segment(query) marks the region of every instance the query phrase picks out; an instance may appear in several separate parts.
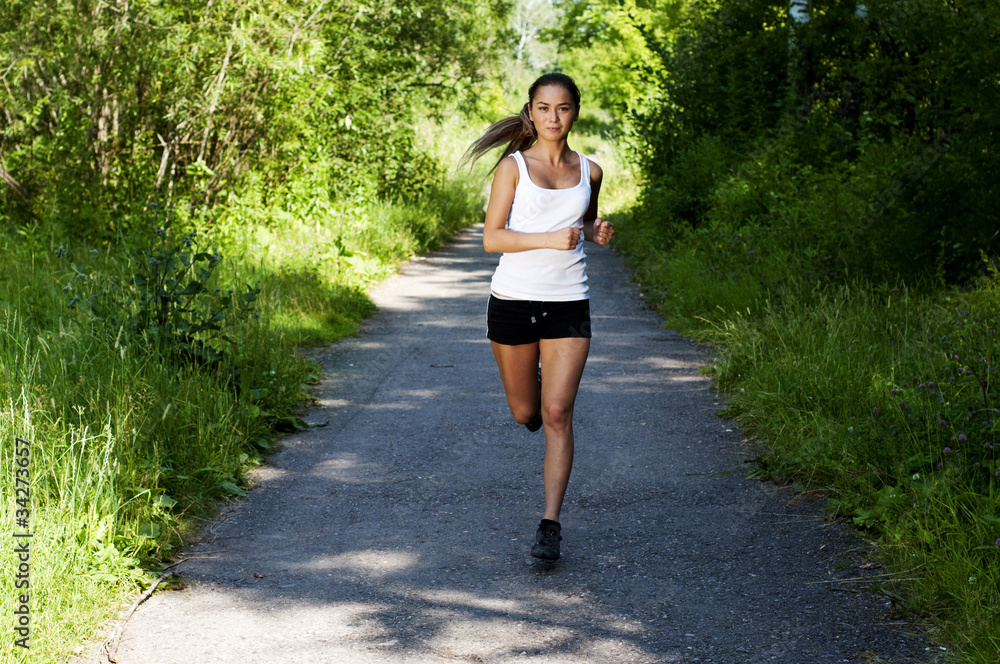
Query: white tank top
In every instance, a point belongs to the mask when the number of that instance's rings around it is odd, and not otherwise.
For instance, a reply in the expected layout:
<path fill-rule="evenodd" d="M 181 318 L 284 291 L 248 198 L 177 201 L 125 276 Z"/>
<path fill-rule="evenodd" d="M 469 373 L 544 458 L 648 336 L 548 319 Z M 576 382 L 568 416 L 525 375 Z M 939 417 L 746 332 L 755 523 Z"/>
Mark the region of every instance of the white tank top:
<path fill-rule="evenodd" d="M 502 254 L 491 284 L 493 293 L 512 299 L 542 301 L 568 301 L 589 299 L 583 241 L 574 250 L 538 249 Z M 518 232 L 533 233 L 550 232 L 569 227 L 582 227 L 584 215 L 589 207 L 591 194 L 589 161 L 578 152 L 581 169 L 580 181 L 576 186 L 565 189 L 548 189 L 537 186 L 531 181 L 522 154 L 518 151 L 513 154 L 519 170 L 518 182 L 506 225 L 507 229 Z"/>

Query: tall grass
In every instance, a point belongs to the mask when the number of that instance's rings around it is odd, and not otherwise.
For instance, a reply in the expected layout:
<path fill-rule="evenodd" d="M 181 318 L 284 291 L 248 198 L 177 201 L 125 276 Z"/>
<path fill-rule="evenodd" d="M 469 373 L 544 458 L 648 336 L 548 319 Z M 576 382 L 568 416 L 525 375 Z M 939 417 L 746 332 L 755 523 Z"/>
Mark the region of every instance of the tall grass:
<path fill-rule="evenodd" d="M 31 443 L 33 509 L 30 516 L 31 532 L 30 605 L 32 613 L 30 653 L 14 645 L 14 617 L 11 609 L 4 612 L 0 622 L 5 635 L 2 661 L 58 661 L 68 646 L 91 636 L 94 624 L 110 618 L 129 593 L 144 580 L 136 557 L 130 554 L 123 520 L 117 516 L 129 501 L 142 497 L 123 493 L 114 486 L 119 457 L 115 449 L 117 442 L 108 425 L 96 432 L 71 428 L 61 431 L 42 415 L 25 390 L 14 398 L 7 394 L 0 415 L 0 428 L 6 444 L 16 434 Z M 7 538 L 7 544 L 0 553 L 0 565 L 7 572 L 18 568 L 12 538 Z M 13 574 L 3 574 L 0 590 L 5 598 L 15 598 L 26 589 L 15 590 Z M 5 498 L 0 514 L 6 524 L 13 524 L 15 505 L 5 486 Z M 0 446 L 0 462 L 7 473 L 13 467 L 12 444 Z"/>
<path fill-rule="evenodd" d="M 275 423 L 304 398 L 300 387 L 309 370 L 264 318 L 237 331 L 243 380 L 263 387 L 259 393 L 235 392 L 223 377 L 163 358 L 139 339 L 115 330 L 71 305 L 66 287 L 102 272 L 115 275 L 123 268 L 113 256 L 84 254 L 78 262 L 58 258 L 48 246 L 7 236 L 0 239 L 5 253 L 19 269 L 8 271 L 0 283 L 0 320 L 3 341 L 0 352 L 0 459 L 4 471 L 2 515 L 5 524 L 13 525 L 15 501 L 11 475 L 15 437 L 29 441 L 31 452 L 32 528 L 31 592 L 33 661 L 56 661 L 118 608 L 118 603 L 148 578 L 143 569 L 171 554 L 191 516 L 204 514 L 211 499 L 239 490 L 241 470 L 272 436 Z M 0 583 L 4 597 L 14 597 L 13 564 L 6 558 Z M 26 654 L 5 638 L 2 661 L 21 661 Z M 12 634 L 12 614 L 5 611 L 0 623 L 6 634 Z M 13 549 L 8 545 L 1 554 L 8 559 Z"/>

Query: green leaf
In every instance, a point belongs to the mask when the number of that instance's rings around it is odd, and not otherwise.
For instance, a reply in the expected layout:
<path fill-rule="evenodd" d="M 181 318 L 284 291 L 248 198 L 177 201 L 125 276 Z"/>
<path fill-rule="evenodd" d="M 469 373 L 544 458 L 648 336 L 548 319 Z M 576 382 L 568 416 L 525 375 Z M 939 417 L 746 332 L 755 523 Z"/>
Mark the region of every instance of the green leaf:
<path fill-rule="evenodd" d="M 168 495 L 164 494 L 157 497 L 155 501 L 155 504 L 166 509 L 169 509 L 175 506 L 179 502 Z"/>
<path fill-rule="evenodd" d="M 138 533 L 140 537 L 144 537 L 156 539 L 160 533 L 160 528 L 159 524 L 149 523 L 144 523 L 139 528 Z"/>
<path fill-rule="evenodd" d="M 234 483 L 229 481 L 220 482 L 220 486 L 227 492 L 234 495 L 241 496 L 247 496 L 246 491 Z"/>
<path fill-rule="evenodd" d="M 202 292 L 206 289 L 203 284 L 197 281 L 192 280 L 185 288 L 177 292 L 178 295 L 194 295 Z"/>

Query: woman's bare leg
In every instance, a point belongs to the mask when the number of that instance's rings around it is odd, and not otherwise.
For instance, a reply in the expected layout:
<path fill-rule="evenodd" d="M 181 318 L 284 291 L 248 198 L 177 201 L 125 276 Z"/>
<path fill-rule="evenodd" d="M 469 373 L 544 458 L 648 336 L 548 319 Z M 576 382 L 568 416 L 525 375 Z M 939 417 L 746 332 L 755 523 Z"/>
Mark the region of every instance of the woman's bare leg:
<path fill-rule="evenodd" d="M 542 412 L 546 441 L 544 468 L 545 509 L 543 518 L 558 522 L 563 500 L 570 476 L 574 453 L 574 441 L 572 419 L 575 400 L 589 350 L 590 338 L 562 338 L 558 339 L 542 339 L 539 343 L 542 371 L 542 391 L 541 396 Z"/>
<path fill-rule="evenodd" d="M 538 411 L 540 400 L 538 381 L 539 353 L 539 343 L 533 343 L 518 345 L 505 345 L 491 342 L 509 407 L 516 421 L 521 424 L 527 423 Z"/>

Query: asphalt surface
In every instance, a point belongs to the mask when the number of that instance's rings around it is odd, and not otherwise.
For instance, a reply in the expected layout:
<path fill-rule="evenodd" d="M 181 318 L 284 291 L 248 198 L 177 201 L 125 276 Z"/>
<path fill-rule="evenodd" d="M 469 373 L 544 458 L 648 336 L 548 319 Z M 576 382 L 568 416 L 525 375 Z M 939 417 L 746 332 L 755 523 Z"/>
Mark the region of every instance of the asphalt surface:
<path fill-rule="evenodd" d="M 575 410 L 576 460 L 563 513 L 563 558 L 551 564 L 528 557 L 542 507 L 541 469 L 544 439 L 512 421 L 485 332 L 485 302 L 496 257 L 482 252 L 478 227 L 437 253 L 412 261 L 373 295 L 380 309 L 357 336 L 312 353 L 327 374 L 305 419 L 315 426 L 289 438 L 254 478 L 255 488 L 245 500 L 225 507 L 177 569 L 186 581 L 185 589 L 155 593 L 125 627 L 117 655 L 120 664 L 323 662 L 352 664 L 541 661 L 548 663 L 719 663 L 926 662 L 939 650 L 891 611 L 887 599 L 868 590 L 883 571 L 869 561 L 870 545 L 824 517 L 818 506 L 787 489 L 745 478 L 748 452 L 734 423 L 717 418 L 721 399 L 701 372 L 706 351 L 666 328 L 644 307 L 620 257 L 606 248 L 587 245 L 595 338 Z"/>

